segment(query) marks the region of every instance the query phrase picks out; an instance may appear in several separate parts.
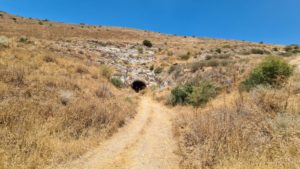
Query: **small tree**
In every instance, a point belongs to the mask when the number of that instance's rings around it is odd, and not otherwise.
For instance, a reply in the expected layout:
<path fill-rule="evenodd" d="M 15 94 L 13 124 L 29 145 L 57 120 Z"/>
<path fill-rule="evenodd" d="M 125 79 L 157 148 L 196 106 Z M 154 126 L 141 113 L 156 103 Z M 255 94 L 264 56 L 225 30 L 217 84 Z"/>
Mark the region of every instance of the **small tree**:
<path fill-rule="evenodd" d="M 144 40 L 143 43 L 144 46 L 151 48 L 153 46 L 152 42 L 148 40 Z"/>

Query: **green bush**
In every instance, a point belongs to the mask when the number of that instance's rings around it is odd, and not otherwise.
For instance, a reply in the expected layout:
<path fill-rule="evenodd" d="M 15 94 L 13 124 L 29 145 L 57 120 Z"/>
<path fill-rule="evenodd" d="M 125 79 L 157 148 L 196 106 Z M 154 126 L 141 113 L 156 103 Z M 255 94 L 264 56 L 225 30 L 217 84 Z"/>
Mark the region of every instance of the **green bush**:
<path fill-rule="evenodd" d="M 293 69 L 289 64 L 280 58 L 275 56 L 271 56 L 269 57 L 268 57 L 253 70 L 250 75 L 248 79 L 247 79 L 243 82 L 242 83 L 241 87 L 247 90 L 249 90 L 254 87 L 258 85 L 268 85 L 274 87 L 279 87 L 292 75 Z"/>
<path fill-rule="evenodd" d="M 111 83 L 118 88 L 122 88 L 124 85 L 122 81 L 123 80 L 118 79 L 120 78 L 113 77 L 111 80 Z"/>
<path fill-rule="evenodd" d="M 143 43 L 144 46 L 151 48 L 153 46 L 152 42 L 148 40 L 144 40 Z"/>
<path fill-rule="evenodd" d="M 189 95 L 188 96 L 188 103 L 191 104 L 196 107 L 202 106 L 206 104 L 209 100 L 217 95 L 217 89 L 214 85 L 209 82 L 205 81 L 203 81 L 198 85 L 193 87 L 193 90 L 191 94 Z"/>
<path fill-rule="evenodd" d="M 188 101 L 188 99 L 187 99 L 189 95 L 193 92 L 193 88 L 192 85 L 180 85 L 182 86 L 178 86 L 173 89 L 172 88 L 171 95 L 171 103 L 172 105 L 181 104 L 186 104 Z"/>
<path fill-rule="evenodd" d="M 217 87 L 215 87 L 212 83 L 205 81 L 201 81 L 200 83 L 192 85 L 193 84 L 187 84 L 178 86 L 174 88 L 171 92 L 171 99 L 170 101 L 172 105 L 181 104 L 190 104 L 196 107 L 202 106 L 206 104 L 209 100 L 217 95 L 218 91 Z"/>

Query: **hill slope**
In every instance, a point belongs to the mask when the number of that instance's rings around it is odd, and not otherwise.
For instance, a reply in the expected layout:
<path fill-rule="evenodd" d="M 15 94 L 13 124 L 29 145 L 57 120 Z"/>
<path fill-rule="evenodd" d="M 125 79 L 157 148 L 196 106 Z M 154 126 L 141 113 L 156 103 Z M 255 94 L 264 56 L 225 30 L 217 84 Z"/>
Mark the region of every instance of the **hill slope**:
<path fill-rule="evenodd" d="M 248 158 L 257 161 L 249 152 L 254 147 L 259 147 L 256 152 L 262 152 L 274 149 L 274 153 L 265 153 L 267 167 L 274 165 L 275 153 L 285 157 L 282 162 L 290 161 L 291 166 L 297 169 L 299 153 L 297 149 L 299 128 L 293 119 L 298 119 L 299 112 L 298 73 L 290 79 L 290 87 L 286 86 L 280 90 L 264 88 L 240 95 L 238 88 L 240 82 L 247 78 L 252 69 L 267 55 L 292 56 L 288 59 L 295 57 L 297 63 L 299 50 L 297 46 L 283 46 L 217 39 L 186 37 L 182 37 L 132 29 L 98 26 L 66 24 L 43 20 L 24 18 L 0 12 L 0 168 L 44 168 L 48 166 L 75 165 L 65 162 L 78 159 L 83 168 L 100 162 L 98 157 L 104 150 L 100 143 L 110 146 L 107 155 L 113 157 L 105 159 L 103 165 L 113 168 L 131 160 L 130 166 L 137 168 L 171 166 L 172 169 L 177 167 L 177 162 L 175 139 L 172 139 L 170 118 L 174 115 L 174 130 L 183 159 L 180 163 L 181 168 L 215 168 L 234 167 L 239 168 L 239 164 L 248 164 L 244 160 Z M 175 87 L 188 84 L 196 84 L 204 80 L 214 85 L 219 92 L 216 96 L 207 100 L 208 105 L 196 109 L 183 104 L 175 108 L 172 113 L 165 113 L 170 111 L 146 97 L 138 96 L 130 87 L 136 79 L 146 84 L 155 99 L 174 104 L 169 92 Z M 274 111 L 273 108 L 281 108 L 287 99 L 290 104 L 283 109 L 288 116 L 281 117 L 281 112 Z M 283 120 L 283 132 L 289 134 L 289 137 L 270 130 L 282 125 L 280 120 Z M 275 147 L 285 138 L 292 140 L 291 146 Z M 148 47 L 143 44 L 143 40 L 149 40 L 154 46 Z M 249 136 L 249 132 L 256 135 L 253 145 Z M 171 159 L 172 164 L 163 163 L 162 158 Z M 265 128 L 265 123 L 274 124 L 273 128 Z M 143 150 L 147 151 L 142 157 L 137 154 Z M 144 110 L 137 109 L 139 103 Z M 243 125 L 246 120 L 251 125 Z M 254 107 L 255 112 L 247 111 Z M 100 145 L 95 151 L 89 151 Z M 268 139 L 274 142 L 267 144 Z M 265 119 L 256 124 L 257 120 Z M 193 99 L 199 99 L 196 94 Z M 244 167 L 254 167 L 250 164 Z M 125 128 L 118 129 L 128 124 Z M 136 101 L 142 98 L 142 102 Z M 254 102 L 258 98 L 260 102 Z M 275 116 L 264 116 L 270 114 Z"/>

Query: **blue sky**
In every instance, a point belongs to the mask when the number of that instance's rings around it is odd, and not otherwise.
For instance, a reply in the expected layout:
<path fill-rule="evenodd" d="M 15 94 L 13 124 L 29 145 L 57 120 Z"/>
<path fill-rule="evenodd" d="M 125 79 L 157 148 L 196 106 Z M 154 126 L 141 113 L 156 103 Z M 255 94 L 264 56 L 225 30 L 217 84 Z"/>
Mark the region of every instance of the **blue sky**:
<path fill-rule="evenodd" d="M 97 25 L 103 25 L 127 27 L 172 34 L 204 37 L 232 39 L 279 44 L 291 44 L 295 43 L 300 44 L 300 0 L 0 0 L 0 10 L 22 16 L 72 23 L 83 23 Z"/>

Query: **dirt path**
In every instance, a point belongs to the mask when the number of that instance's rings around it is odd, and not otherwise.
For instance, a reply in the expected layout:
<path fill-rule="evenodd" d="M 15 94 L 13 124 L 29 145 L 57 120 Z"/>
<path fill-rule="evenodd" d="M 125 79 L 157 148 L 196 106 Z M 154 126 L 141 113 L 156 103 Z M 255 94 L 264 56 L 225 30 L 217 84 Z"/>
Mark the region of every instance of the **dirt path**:
<path fill-rule="evenodd" d="M 59 167 L 64 169 L 68 168 L 73 169 L 174 169 L 178 168 L 179 158 L 173 153 L 177 150 L 176 144 L 172 136 L 171 123 L 167 108 L 153 101 L 147 97 L 143 97 L 138 109 L 139 111 L 135 119 L 111 138 L 102 144 L 96 149 L 77 160 Z"/>

